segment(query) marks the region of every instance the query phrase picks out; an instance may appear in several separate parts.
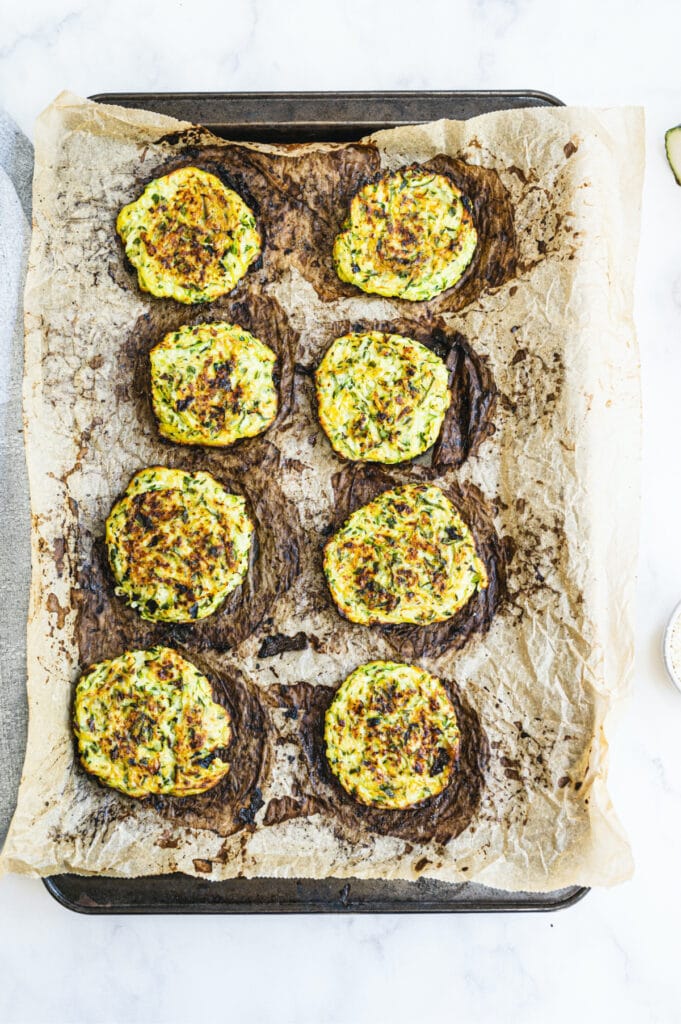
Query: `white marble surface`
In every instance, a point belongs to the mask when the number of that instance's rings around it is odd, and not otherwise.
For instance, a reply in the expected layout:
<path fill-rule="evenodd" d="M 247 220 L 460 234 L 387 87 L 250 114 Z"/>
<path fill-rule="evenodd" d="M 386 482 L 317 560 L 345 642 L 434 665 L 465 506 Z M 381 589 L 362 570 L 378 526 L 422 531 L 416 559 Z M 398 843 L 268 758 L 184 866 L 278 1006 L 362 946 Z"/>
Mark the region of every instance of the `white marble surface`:
<path fill-rule="evenodd" d="M 0 1021 L 7 1022 L 194 1022 L 204 1017 L 300 1024 L 460 1021 L 559 1024 L 566 1021 L 681 1022 L 681 697 L 666 681 L 659 651 L 664 620 L 681 596 L 681 474 L 678 455 L 681 448 L 681 195 L 664 161 L 663 130 L 681 119 L 681 76 L 678 59 L 681 19 L 679 1 L 543 3 L 539 0 L 376 0 L 309 0 L 299 3 L 276 0 L 118 0 L 114 2 L 9 0 L 0 6 L 0 102 L 30 133 L 34 116 L 65 86 L 83 94 L 101 91 L 535 87 L 577 104 L 644 103 L 648 121 L 648 159 L 636 310 L 643 364 L 645 436 L 637 659 L 634 696 L 613 750 L 612 794 L 635 848 L 636 878 L 617 890 L 593 892 L 575 908 L 548 916 L 292 918 L 85 918 L 68 913 L 51 900 L 39 882 L 11 877 L 0 882 Z"/>

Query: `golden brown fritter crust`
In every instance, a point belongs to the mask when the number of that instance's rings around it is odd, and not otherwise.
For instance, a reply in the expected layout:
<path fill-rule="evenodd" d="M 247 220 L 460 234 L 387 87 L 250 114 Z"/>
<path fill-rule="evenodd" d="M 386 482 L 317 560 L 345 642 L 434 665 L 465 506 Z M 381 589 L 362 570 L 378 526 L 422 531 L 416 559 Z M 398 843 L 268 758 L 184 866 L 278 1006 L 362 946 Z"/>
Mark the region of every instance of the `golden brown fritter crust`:
<path fill-rule="evenodd" d="M 121 210 L 115 226 L 124 244 L 127 257 L 137 270 L 139 288 L 158 297 L 171 298 L 186 304 L 204 303 L 230 292 L 260 255 L 262 242 L 253 212 L 236 191 L 227 187 L 219 177 L 201 168 L 184 165 L 151 181 L 139 196 Z"/>
<path fill-rule="evenodd" d="M 318 419 L 334 450 L 340 457 L 355 461 L 367 461 L 389 464 L 404 462 L 423 454 L 436 440 L 451 400 L 448 368 L 438 355 L 415 339 L 392 332 L 349 332 L 335 338 L 315 372 Z"/>
<path fill-rule="evenodd" d="M 345 791 L 330 769 L 326 755 L 324 736 L 325 715 L 335 696 L 337 688 L 305 683 L 271 688 L 267 700 L 287 709 L 287 716 L 293 720 L 296 733 L 302 746 L 306 775 L 296 799 L 282 806 L 273 800 L 267 809 L 263 824 L 274 824 L 278 821 L 320 812 L 333 818 L 342 837 L 350 843 L 359 844 L 372 832 L 418 843 L 434 840 L 443 844 L 460 834 L 473 821 L 484 791 L 486 766 L 489 758 L 489 746 L 478 715 L 452 680 L 444 678 L 442 682 L 455 710 L 460 730 L 460 745 L 456 769 L 449 784 L 437 795 L 417 805 L 403 809 L 369 807 L 360 803 Z"/>
<path fill-rule="evenodd" d="M 150 352 L 151 393 L 153 406 L 160 434 L 175 443 L 228 447 L 242 439 L 262 434 L 275 419 L 277 412 L 277 394 L 273 372 L 277 358 L 272 349 L 240 326 L 223 321 L 207 321 L 194 326 L 184 326 L 166 335 Z"/>
<path fill-rule="evenodd" d="M 114 505 L 106 521 L 106 540 L 110 567 L 116 581 L 116 592 L 147 620 L 168 622 L 192 622 L 213 614 L 231 592 L 241 585 L 248 570 L 253 539 L 253 523 L 249 520 L 244 496 L 227 492 L 209 473 L 155 466 L 140 470 L 130 482 L 125 492 Z"/>
<path fill-rule="evenodd" d="M 229 762 L 221 755 L 233 739 L 229 711 L 213 700 L 210 682 L 192 663 L 171 648 L 157 647 L 147 650 L 129 651 L 120 656 L 89 667 L 79 678 L 76 688 L 73 717 L 81 765 L 103 783 L 137 799 L 156 794 L 182 798 L 197 795 L 217 785 L 230 770 Z"/>
<path fill-rule="evenodd" d="M 265 434 L 240 439 L 230 446 L 230 453 L 248 458 L 249 462 L 269 452 L 275 433 L 287 424 L 293 405 L 294 365 L 299 336 L 292 327 L 280 304 L 271 296 L 259 295 L 256 302 L 225 297 L 210 305 L 210 319 L 237 324 L 261 340 L 275 353 L 276 358 L 272 374 L 277 396 L 277 413 Z M 185 327 L 192 327 L 205 321 L 208 312 L 204 309 L 180 308 L 155 302 L 147 314 L 139 318 L 133 330 L 123 346 L 119 362 L 120 378 L 116 383 L 132 400 L 137 420 L 147 436 L 159 441 L 159 450 L 165 462 L 166 453 L 177 452 L 177 445 L 161 437 L 153 410 L 151 393 L 150 352 L 164 336 Z"/>
<path fill-rule="evenodd" d="M 236 145 L 226 148 L 192 145 L 192 131 L 171 136 L 171 148 L 183 146 L 142 180 L 141 184 L 190 162 L 214 174 L 242 196 L 255 213 L 263 240 L 262 262 L 255 262 L 235 293 L 258 291 L 266 284 L 294 269 L 310 282 L 324 302 L 358 294 L 356 288 L 339 280 L 333 264 L 333 246 L 353 196 L 366 184 L 382 176 L 379 150 L 372 144 L 350 144 L 318 152 L 307 152 L 291 147 L 291 155 L 263 152 Z M 511 201 L 496 171 L 440 154 L 420 166 L 447 176 L 469 199 L 478 237 L 474 257 L 457 285 L 417 306 L 424 317 L 462 309 L 487 289 L 497 287 L 516 274 L 517 248 Z M 414 303 L 394 298 L 407 315 L 414 312 Z"/>
<path fill-rule="evenodd" d="M 366 806 L 404 809 L 434 797 L 450 783 L 458 757 L 460 738 L 455 709 L 441 681 L 419 666 L 389 661 L 372 661 L 359 666 L 343 681 L 326 713 L 324 733 L 328 765 L 347 793 Z"/>
<path fill-rule="evenodd" d="M 74 596 L 78 607 L 78 631 L 81 665 L 105 659 L 112 648 L 149 647 L 172 640 L 179 643 L 191 642 L 192 650 L 226 650 L 234 647 L 252 633 L 270 611 L 277 597 L 288 589 L 299 572 L 299 551 L 302 540 L 297 510 L 285 497 L 277 482 L 279 456 L 270 445 L 254 462 L 235 454 L 204 452 L 197 448 L 175 455 L 175 463 L 190 471 L 199 468 L 208 470 L 227 491 L 244 496 L 248 515 L 256 528 L 245 582 L 230 594 L 215 613 L 202 621 L 183 623 L 146 622 L 114 594 L 114 581 L 108 567 L 107 552 L 101 534 L 91 534 L 83 527 L 80 532 L 82 559 L 79 571 L 79 586 Z"/>
<path fill-rule="evenodd" d="M 474 537 L 460 510 L 440 487 L 419 480 L 383 491 L 351 514 L 326 544 L 324 554 L 324 572 L 334 601 L 340 613 L 351 621 L 367 625 L 415 623 L 421 625 L 449 620 L 488 584 L 485 566 L 477 551 Z"/>
<path fill-rule="evenodd" d="M 413 302 L 426 301 L 454 287 L 471 261 L 477 245 L 477 235 L 469 199 L 455 184 L 450 175 L 432 173 L 431 169 L 418 164 L 412 164 L 383 174 L 360 190 L 352 199 L 342 230 L 335 239 L 333 253 L 334 265 L 339 278 L 367 293 L 399 298 Z"/>
<path fill-rule="evenodd" d="M 494 420 L 498 391 L 487 361 L 477 354 L 463 335 L 447 326 L 441 319 L 434 317 L 424 322 L 397 316 L 393 321 L 343 320 L 334 322 L 325 330 L 319 333 L 313 354 L 317 364 L 334 338 L 353 332 L 361 333 L 370 331 L 393 332 L 416 340 L 439 356 L 447 365 L 451 400 L 435 443 L 428 453 L 429 462 L 435 469 L 461 465 L 470 455 L 475 454 L 483 443 L 494 431 Z"/>
<path fill-rule="evenodd" d="M 402 470 L 352 464 L 334 476 L 335 509 L 332 524 L 334 532 L 346 520 L 349 514 L 364 505 L 383 492 L 404 483 L 422 481 L 436 483 L 459 510 L 475 539 L 476 549 L 485 566 L 488 582 L 487 587 L 477 591 L 464 607 L 446 621 L 428 624 L 374 625 L 367 627 L 381 633 L 399 657 L 409 661 L 425 656 L 436 656 L 448 649 L 457 649 L 463 646 L 472 634 L 486 632 L 506 596 L 506 559 L 505 550 L 494 526 L 492 509 L 478 488 L 467 483 L 460 486 L 446 477 L 440 477 L 437 470 L 416 466 Z"/>

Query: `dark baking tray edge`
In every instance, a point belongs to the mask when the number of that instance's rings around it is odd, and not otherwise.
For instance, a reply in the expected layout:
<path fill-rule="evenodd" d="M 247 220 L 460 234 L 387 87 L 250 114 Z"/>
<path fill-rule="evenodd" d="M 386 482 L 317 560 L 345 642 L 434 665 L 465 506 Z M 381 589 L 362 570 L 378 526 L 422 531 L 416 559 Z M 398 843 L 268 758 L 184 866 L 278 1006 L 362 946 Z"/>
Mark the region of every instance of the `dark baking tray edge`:
<path fill-rule="evenodd" d="M 417 882 L 346 879 L 235 879 L 219 882 L 212 882 L 178 874 L 131 879 L 68 875 L 56 876 L 42 880 L 50 893 L 66 909 L 84 914 L 172 914 L 195 913 L 229 914 L 404 913 L 541 912 L 564 909 L 581 900 L 589 890 L 584 887 L 571 887 L 547 893 L 507 892 L 470 883 L 454 884 L 423 879 Z"/>
<path fill-rule="evenodd" d="M 323 141 L 352 142 L 374 131 L 443 118 L 465 119 L 496 110 L 543 106 L 562 106 L 562 101 L 547 93 L 534 90 L 494 90 L 490 91 L 438 91 L 243 93 L 107 93 L 91 95 L 91 100 L 128 107 L 139 107 L 194 123 L 200 123 L 219 136 L 235 141 L 250 141 L 274 143 L 293 143 Z"/>
<path fill-rule="evenodd" d="M 554 911 L 572 906 L 585 896 L 589 888 L 574 886 L 548 893 L 512 893 L 467 883 L 370 881 L 335 879 L 235 879 L 223 882 L 209 882 L 186 875 L 155 876 L 142 879 L 124 879 L 66 874 L 42 879 L 49 893 L 65 908 L 83 914 L 148 914 L 217 913 L 243 914 L 300 913 L 443 913 Z M 557 97 L 538 90 L 475 91 L 300 93 L 102 93 L 88 97 L 98 102 L 146 109 L 204 125 L 216 134 L 237 141 L 275 142 L 352 141 L 377 130 L 446 117 L 463 119 L 495 110 L 564 105 Z M 194 898 L 178 899 L 176 887 Z M 156 899 L 148 890 L 159 889 Z M 137 898 L 147 890 L 145 901 Z"/>

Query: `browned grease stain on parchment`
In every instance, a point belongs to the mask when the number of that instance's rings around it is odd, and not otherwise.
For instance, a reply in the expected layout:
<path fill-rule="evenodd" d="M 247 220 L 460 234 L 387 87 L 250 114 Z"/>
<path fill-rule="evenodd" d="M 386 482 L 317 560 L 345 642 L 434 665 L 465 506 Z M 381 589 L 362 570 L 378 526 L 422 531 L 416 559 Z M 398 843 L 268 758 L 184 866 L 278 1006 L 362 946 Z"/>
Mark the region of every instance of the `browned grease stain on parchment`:
<path fill-rule="evenodd" d="M 494 433 L 494 416 L 497 398 L 497 389 L 488 360 L 481 356 L 461 333 L 447 326 L 444 321 L 436 317 L 421 320 L 396 317 L 392 320 L 372 321 L 364 319 L 337 321 L 317 333 L 314 366 L 296 365 L 297 372 L 311 375 L 334 340 L 347 334 L 376 331 L 401 335 L 416 340 L 439 356 L 445 363 L 449 372 L 449 385 L 451 401 L 437 439 L 430 451 L 430 461 L 433 467 L 460 466 L 467 458 L 476 453 L 486 438 Z M 340 462 L 347 461 L 335 453 Z M 316 406 L 312 413 L 316 417 Z"/>
<path fill-rule="evenodd" d="M 227 650 L 236 646 L 254 631 L 267 615 L 278 597 L 287 590 L 298 573 L 300 534 L 295 507 L 286 499 L 276 481 L 279 470 L 278 452 L 271 445 L 265 455 L 260 448 L 255 463 L 235 452 L 231 455 L 173 446 L 173 450 L 165 450 L 151 463 L 183 469 L 189 472 L 208 471 L 230 492 L 241 494 L 246 498 L 248 513 L 255 526 L 255 539 L 252 546 L 248 573 L 243 583 L 230 594 L 215 614 L 199 622 L 188 624 L 146 622 L 116 595 L 102 534 L 91 535 L 82 527 L 80 531 L 81 561 L 78 591 L 78 636 L 81 664 L 89 664 L 109 656 L 110 648 L 145 647 L 160 643 L 190 644 L 194 650 Z"/>
<path fill-rule="evenodd" d="M 493 523 L 494 512 L 479 489 L 470 483 L 458 484 L 451 474 L 443 477 L 439 470 L 418 466 L 403 470 L 355 464 L 339 472 L 334 478 L 335 508 L 330 532 L 335 532 L 353 512 L 384 491 L 403 484 L 419 481 L 431 482 L 439 486 L 458 510 L 473 533 L 478 553 L 485 563 L 489 582 L 487 588 L 477 591 L 464 607 L 448 620 L 427 625 L 378 625 L 367 627 L 350 624 L 353 629 L 372 629 L 384 637 L 401 658 L 411 659 L 442 654 L 446 650 L 460 649 L 473 633 L 485 633 L 504 600 L 506 591 L 506 553 Z M 320 538 L 319 567 L 321 573 L 322 551 L 326 538 Z"/>
<path fill-rule="evenodd" d="M 224 670 L 215 657 L 181 649 L 180 653 L 189 658 L 210 680 L 213 698 L 230 712 L 232 736 L 229 746 L 218 751 L 219 755 L 230 763 L 230 772 L 214 787 L 205 793 L 187 797 L 151 796 L 139 799 L 110 791 L 106 792 L 107 802 L 94 814 L 87 817 L 73 834 L 53 837 L 85 840 L 114 823 L 134 816 L 138 807 L 151 806 L 161 819 L 167 821 L 168 827 L 156 844 L 163 849 L 176 849 L 182 845 L 182 834 L 188 829 L 204 829 L 226 838 L 241 830 L 253 828 L 253 805 L 262 806 L 261 790 L 267 783 L 270 769 L 271 727 L 262 705 L 257 687 L 234 669 Z M 105 788 L 94 779 L 95 785 Z"/>
<path fill-rule="evenodd" d="M 248 331 L 271 348 L 277 356 L 273 375 L 278 397 L 277 415 L 266 431 L 254 437 L 242 439 L 227 449 L 217 449 L 212 455 L 223 453 L 235 454 L 253 461 L 271 451 L 271 443 L 280 427 L 287 421 L 293 405 L 294 365 L 299 335 L 291 327 L 285 312 L 275 298 L 260 294 L 256 301 L 223 297 L 207 306 L 184 306 L 171 302 L 157 302 L 139 319 L 124 342 L 118 360 L 114 386 L 121 400 L 131 402 L 145 436 L 158 441 L 159 453 L 193 452 L 210 454 L 210 449 L 200 445 L 179 445 L 160 436 L 152 407 L 149 352 L 168 334 L 186 326 L 223 321 L 236 325 Z"/>
<path fill-rule="evenodd" d="M 459 757 L 451 782 L 440 794 L 411 808 L 402 810 L 373 808 L 360 804 L 345 792 L 329 768 L 324 746 L 324 716 L 336 692 L 335 687 L 317 686 L 304 682 L 268 690 L 268 699 L 285 707 L 294 724 L 294 731 L 302 749 L 305 772 L 298 799 L 270 801 L 263 824 L 270 824 L 319 812 L 324 813 L 335 822 L 343 839 L 357 844 L 366 838 L 367 831 L 420 843 L 445 843 L 460 834 L 473 820 L 482 796 L 489 749 L 479 718 L 453 682 L 443 678 L 443 683 L 454 705 L 461 732 L 461 743 Z"/>
<path fill-rule="evenodd" d="M 155 809 L 175 832 L 180 828 L 206 829 L 224 837 L 253 825 L 252 804 L 261 801 L 260 794 L 267 781 L 270 765 L 271 730 L 256 686 L 232 668 L 226 671 L 220 667 L 217 659 L 191 652 L 182 651 L 211 681 L 214 699 L 226 707 L 230 714 L 233 736 L 229 746 L 220 754 L 230 763 L 230 771 L 215 787 L 205 793 L 186 798 L 156 797 L 149 798 Z"/>
<path fill-rule="evenodd" d="M 283 154 L 248 149 L 240 145 L 218 146 L 203 141 L 202 133 L 192 130 L 166 137 L 170 155 L 133 183 L 130 199 L 134 199 L 149 181 L 183 166 L 195 165 L 219 177 L 227 186 L 237 191 L 255 212 L 264 243 L 262 255 L 232 294 L 239 296 L 252 288 L 259 289 L 293 266 L 312 284 L 323 302 L 356 295 L 370 302 L 373 298 L 339 279 L 332 263 L 333 243 L 345 220 L 351 200 L 362 187 L 382 175 L 379 150 L 372 144 L 351 144 L 323 151 L 310 151 L 289 146 Z M 456 285 L 427 302 L 414 303 L 398 299 L 392 300 L 406 312 L 417 307 L 425 316 L 457 311 L 472 303 L 483 291 L 500 286 L 516 273 L 517 249 L 512 206 L 497 171 L 440 154 L 421 165 L 449 178 L 469 199 L 479 240 L 472 262 Z M 110 269 L 118 281 L 125 283 L 117 268 Z M 126 265 L 128 279 L 135 277 L 132 267 Z"/>

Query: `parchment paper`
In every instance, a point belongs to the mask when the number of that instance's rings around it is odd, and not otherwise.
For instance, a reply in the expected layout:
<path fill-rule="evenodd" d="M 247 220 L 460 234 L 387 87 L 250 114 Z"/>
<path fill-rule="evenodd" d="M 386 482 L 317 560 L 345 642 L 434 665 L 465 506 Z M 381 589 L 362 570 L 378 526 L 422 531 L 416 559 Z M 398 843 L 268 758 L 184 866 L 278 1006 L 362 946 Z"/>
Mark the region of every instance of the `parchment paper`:
<path fill-rule="evenodd" d="M 270 752 L 260 792 L 238 832 L 221 835 L 105 789 L 86 776 L 75 760 L 70 724 L 71 693 L 79 670 L 77 592 L 84 540 L 101 534 L 110 505 L 137 469 L 158 458 L 158 440 L 123 384 L 123 353 L 138 320 L 156 302 L 139 291 L 112 228 L 118 209 L 135 195 L 136 182 L 188 146 L 187 125 L 153 114 L 98 105 L 64 93 L 37 122 L 33 237 L 26 293 L 26 354 L 24 402 L 33 523 L 33 570 L 28 631 L 29 742 L 18 806 L 1 861 L 2 869 L 41 875 L 65 871 L 129 876 L 178 870 L 214 879 L 236 876 L 343 876 L 472 880 L 507 889 L 548 890 L 573 884 L 610 885 L 630 876 L 632 859 L 606 790 L 608 739 L 614 713 L 629 686 L 632 658 L 632 596 L 636 560 L 640 411 L 637 349 L 632 321 L 632 293 L 643 167 L 643 119 L 641 110 L 531 109 L 383 132 L 372 137 L 383 166 L 394 168 L 445 153 L 497 171 L 511 198 L 520 253 L 518 274 L 456 313 L 439 312 L 447 327 L 460 331 L 490 369 L 499 390 L 494 433 L 451 478 L 478 486 L 495 509 L 496 531 L 515 549 L 508 571 L 509 598 L 485 635 L 474 635 L 462 650 L 421 660 L 426 668 L 453 679 L 478 714 L 491 748 L 482 802 L 469 827 L 449 843 L 415 843 L 367 832 L 351 841 L 319 811 L 270 826 L 262 825 L 271 799 L 302 794 L 294 726 L 268 697 L 290 682 L 335 686 L 359 663 L 392 653 L 376 633 L 344 623 L 330 606 L 310 597 L 321 592 L 316 563 L 303 557 L 301 573 L 255 634 L 230 651 L 206 654 L 225 673 L 236 669 L 262 696 L 270 720 Z M 323 531 L 333 508 L 332 476 L 340 468 L 315 420 L 309 376 L 299 375 L 293 414 L 266 439 L 276 453 L 277 481 L 299 514 L 302 540 Z M 334 322 L 357 319 L 390 320 L 405 313 L 405 304 L 357 293 L 324 300 L 298 267 L 265 264 L 242 285 L 245 303 L 266 295 L 279 301 L 299 339 L 296 360 L 302 368 L 315 366 Z M 305 648 L 263 657 L 262 640 L 271 634 L 302 635 Z M 191 138 L 193 160 L 203 144 L 229 145 L 198 131 Z M 281 152 L 295 164 L 296 149 Z"/>

